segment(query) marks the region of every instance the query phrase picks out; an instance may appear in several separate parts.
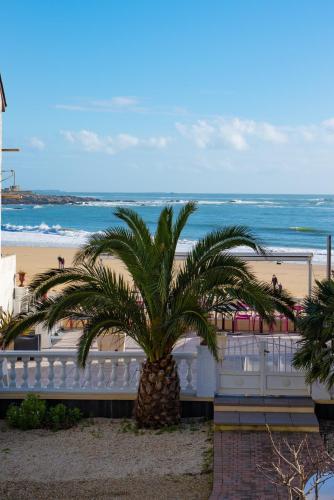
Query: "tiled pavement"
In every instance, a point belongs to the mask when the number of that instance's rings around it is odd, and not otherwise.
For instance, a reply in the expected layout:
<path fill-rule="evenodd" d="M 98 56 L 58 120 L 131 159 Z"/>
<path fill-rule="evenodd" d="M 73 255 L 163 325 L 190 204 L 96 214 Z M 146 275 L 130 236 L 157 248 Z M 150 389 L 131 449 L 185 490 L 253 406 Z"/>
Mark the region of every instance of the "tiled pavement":
<path fill-rule="evenodd" d="M 257 432 L 227 431 L 225 432 L 215 432 L 214 439 L 214 479 L 213 490 L 209 500 L 287 500 L 288 496 L 285 488 L 279 488 L 271 483 L 263 475 L 258 466 L 265 465 L 274 460 L 268 433 L 263 431 Z M 298 444 L 305 435 L 304 433 L 294 433 L 274 432 L 273 437 L 276 442 L 286 438 L 290 444 Z M 323 447 L 320 435 L 316 433 L 308 434 L 310 446 Z"/>

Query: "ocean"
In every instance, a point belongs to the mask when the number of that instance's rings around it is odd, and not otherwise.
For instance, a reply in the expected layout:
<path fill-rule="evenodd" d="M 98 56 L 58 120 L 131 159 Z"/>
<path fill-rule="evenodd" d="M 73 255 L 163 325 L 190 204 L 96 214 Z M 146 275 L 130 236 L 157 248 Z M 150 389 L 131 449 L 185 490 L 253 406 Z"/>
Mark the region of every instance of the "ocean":
<path fill-rule="evenodd" d="M 195 200 L 198 204 L 198 210 L 190 219 L 180 241 L 179 250 L 185 250 L 192 247 L 193 243 L 209 231 L 217 229 L 223 226 L 237 224 L 249 226 L 262 243 L 272 250 L 283 251 L 301 250 L 314 252 L 314 262 L 326 262 L 326 236 L 334 233 L 334 195 L 274 195 L 154 193 L 73 193 L 56 191 L 58 195 L 69 194 L 101 198 L 101 202 L 89 202 L 78 205 L 37 205 L 33 206 L 21 205 L 3 206 L 2 211 L 2 234 L 3 244 L 9 246 L 77 246 L 83 243 L 90 234 L 118 224 L 114 211 L 117 206 L 132 208 L 142 216 L 153 233 L 161 207 L 167 204 L 173 205 L 176 214 L 188 200 Z"/>

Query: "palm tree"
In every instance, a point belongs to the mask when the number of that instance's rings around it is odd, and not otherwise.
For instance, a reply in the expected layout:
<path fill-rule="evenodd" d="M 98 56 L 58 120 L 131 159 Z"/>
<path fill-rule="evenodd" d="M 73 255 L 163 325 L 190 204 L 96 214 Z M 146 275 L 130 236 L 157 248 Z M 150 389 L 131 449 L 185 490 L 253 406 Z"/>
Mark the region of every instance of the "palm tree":
<path fill-rule="evenodd" d="M 329 280 L 317 281 L 311 295 L 304 300 L 304 314 L 298 323 L 298 327 L 303 339 L 299 340 L 299 347 L 294 357 L 294 367 L 305 370 L 307 383 L 312 383 L 318 380 L 326 385 L 330 389 L 334 384 L 334 373 L 333 369 L 334 363 L 334 280 Z"/>
<path fill-rule="evenodd" d="M 270 320 L 275 309 L 291 315 L 289 307 L 292 303 L 287 295 L 276 296 L 269 286 L 257 281 L 245 262 L 233 255 L 230 250 L 240 245 L 246 246 L 257 252 L 264 252 L 248 229 L 240 226 L 227 227 L 209 234 L 198 242 L 177 272 L 174 262 L 177 243 L 189 217 L 196 209 L 196 205 L 190 201 L 180 211 L 175 221 L 172 207 L 165 207 L 161 212 L 153 238 L 146 224 L 135 211 L 120 208 L 114 213 L 126 226 L 109 229 L 102 234 L 94 234 L 77 254 L 75 260 L 75 267 L 63 270 L 53 269 L 36 277 L 30 285 L 34 305 L 31 312 L 17 318 L 5 334 L 7 343 L 28 326 L 41 322 L 50 328 L 61 319 L 78 317 L 86 319 L 85 327 L 78 346 L 78 362 L 84 367 L 93 340 L 99 336 L 108 333 L 124 332 L 138 343 L 147 356 L 142 368 L 135 410 L 136 419 L 140 426 L 157 427 L 177 423 L 180 418 L 179 394 L 180 390 L 179 378 L 172 351 L 178 339 L 191 329 L 197 333 L 215 356 L 217 352 L 215 330 L 209 320 L 208 312 L 219 305 L 223 307 L 232 301 L 242 300 L 255 307 L 264 318 Z M 99 262 L 102 254 L 114 255 L 124 263 L 133 280 L 133 285 L 128 283 Z M 58 285 L 62 288 L 52 298 L 44 299 L 46 293 Z M 137 300 L 135 290 L 139 291 L 141 300 Z"/>

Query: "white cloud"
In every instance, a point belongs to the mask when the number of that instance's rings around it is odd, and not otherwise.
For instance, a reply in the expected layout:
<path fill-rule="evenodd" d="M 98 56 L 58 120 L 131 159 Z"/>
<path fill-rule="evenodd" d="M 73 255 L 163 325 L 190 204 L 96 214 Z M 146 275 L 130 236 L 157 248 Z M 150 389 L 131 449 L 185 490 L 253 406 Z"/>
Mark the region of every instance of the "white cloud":
<path fill-rule="evenodd" d="M 136 104 L 138 104 L 138 99 L 137 97 L 129 96 L 120 96 L 116 97 L 113 97 L 110 102 L 112 106 L 116 106 L 123 107 L 133 106 Z"/>
<path fill-rule="evenodd" d="M 58 104 L 54 106 L 56 109 L 60 109 L 70 111 L 84 111 L 88 110 L 88 108 L 84 106 L 79 105 L 65 104 Z"/>
<path fill-rule="evenodd" d="M 323 121 L 322 124 L 325 128 L 329 129 L 333 129 L 334 131 L 334 118 L 330 118 L 328 119 Z"/>
<path fill-rule="evenodd" d="M 200 148 L 204 149 L 208 147 L 212 147 L 216 148 L 223 147 L 230 147 L 235 150 L 242 151 L 248 149 L 250 141 L 255 140 L 272 143 L 286 143 L 288 140 L 286 133 L 278 127 L 266 122 L 257 122 L 253 120 L 244 120 L 237 117 L 228 119 L 223 117 L 218 117 L 210 120 L 200 120 L 190 125 L 176 123 L 176 128 L 180 134 L 193 141 Z"/>
<path fill-rule="evenodd" d="M 134 113 L 150 115 L 181 116 L 185 116 L 189 114 L 186 108 L 179 106 L 166 106 L 144 105 L 140 99 L 135 96 L 116 96 L 108 99 L 102 99 L 86 100 L 75 103 L 59 103 L 53 106 L 56 109 L 77 112 L 95 112 L 118 113 Z"/>
<path fill-rule="evenodd" d="M 41 151 L 43 151 L 45 148 L 45 144 L 43 140 L 37 137 L 31 137 L 29 141 L 29 146 L 34 149 Z"/>
<path fill-rule="evenodd" d="M 128 111 L 139 112 L 143 109 L 138 106 L 139 102 L 138 98 L 134 96 L 117 96 L 109 99 L 101 100 L 93 100 L 85 102 L 81 104 L 57 104 L 54 106 L 56 109 L 60 109 L 70 111 L 84 111 L 107 112 L 113 112 Z"/>
<path fill-rule="evenodd" d="M 82 130 L 77 132 L 71 131 L 61 131 L 61 133 L 67 141 L 73 144 L 77 144 L 82 147 L 85 151 L 92 152 L 100 152 L 112 155 L 125 150 L 137 148 L 158 149 L 166 148 L 171 140 L 169 137 L 159 136 L 155 137 L 141 138 L 128 134 L 123 133 L 112 136 L 101 136 L 95 132 L 86 130 Z"/>

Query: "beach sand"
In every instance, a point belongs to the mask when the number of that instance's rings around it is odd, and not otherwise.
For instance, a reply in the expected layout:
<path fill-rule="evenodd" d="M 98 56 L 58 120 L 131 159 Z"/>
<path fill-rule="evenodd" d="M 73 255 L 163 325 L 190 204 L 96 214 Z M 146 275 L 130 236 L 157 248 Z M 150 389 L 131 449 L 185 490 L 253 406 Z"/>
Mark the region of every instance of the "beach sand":
<path fill-rule="evenodd" d="M 26 271 L 26 285 L 36 273 L 40 273 L 50 268 L 58 267 L 57 257 L 61 256 L 65 258 L 65 266 L 71 266 L 73 257 L 77 249 L 73 248 L 28 247 L 3 247 L 3 255 L 16 254 L 17 258 L 17 271 Z M 249 263 L 259 279 L 270 283 L 272 275 L 276 274 L 278 281 L 282 283 L 283 288 L 288 290 L 297 298 L 302 298 L 307 294 L 308 280 L 308 270 L 306 264 L 283 263 L 279 266 L 274 262 L 258 262 L 254 263 Z M 326 272 L 326 267 L 323 265 L 313 265 L 313 273 L 312 271 L 313 284 L 315 279 L 324 279 Z M 127 272 L 121 262 L 116 259 L 107 259 L 106 263 L 117 272 L 120 272 L 126 276 Z"/>

